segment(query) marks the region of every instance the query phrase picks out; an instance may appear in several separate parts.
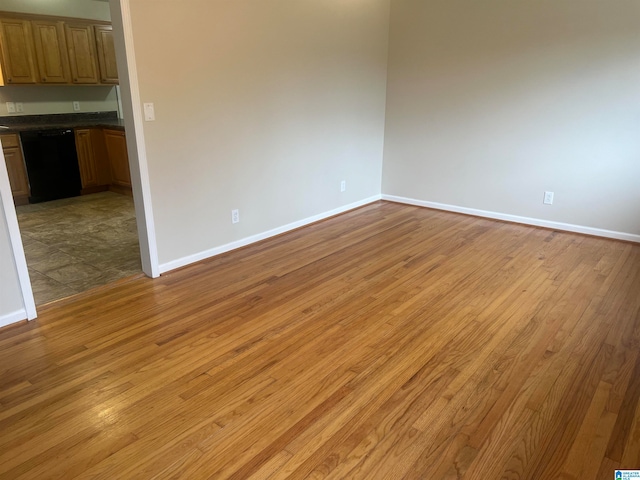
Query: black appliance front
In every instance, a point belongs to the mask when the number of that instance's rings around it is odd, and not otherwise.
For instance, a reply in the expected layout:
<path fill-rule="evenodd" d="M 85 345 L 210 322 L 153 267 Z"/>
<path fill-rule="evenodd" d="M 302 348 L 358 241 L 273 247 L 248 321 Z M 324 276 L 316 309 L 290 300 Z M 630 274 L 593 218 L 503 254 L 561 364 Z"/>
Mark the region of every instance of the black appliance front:
<path fill-rule="evenodd" d="M 81 181 L 78 163 L 74 132 L 68 128 L 63 130 L 44 130 L 21 132 L 21 138 L 27 172 L 31 189 L 30 203 L 36 203 L 70 197 L 79 196 L 81 192 Z"/>

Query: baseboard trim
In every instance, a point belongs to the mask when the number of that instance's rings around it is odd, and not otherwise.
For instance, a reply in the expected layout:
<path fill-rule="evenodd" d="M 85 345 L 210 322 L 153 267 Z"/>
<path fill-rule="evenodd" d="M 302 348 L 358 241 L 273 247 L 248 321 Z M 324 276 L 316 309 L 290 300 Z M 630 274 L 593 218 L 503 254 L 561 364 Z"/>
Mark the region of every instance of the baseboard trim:
<path fill-rule="evenodd" d="M 414 199 L 403 197 L 383 194 L 381 199 L 392 202 L 411 205 L 452 212 L 523 224 L 583 234 L 627 241 L 636 243 L 640 243 L 640 235 L 565 223 L 520 216 L 464 207 Z"/>
<path fill-rule="evenodd" d="M 0 328 L 7 326 L 14 323 L 27 320 L 27 313 L 25 309 L 22 309 L 17 311 L 7 314 L 0 316 Z"/>
<path fill-rule="evenodd" d="M 302 227 L 321 221 L 333 216 L 338 215 L 363 206 L 372 203 L 381 199 L 381 195 L 377 195 L 310 217 L 258 234 L 217 247 L 171 261 L 160 265 L 160 274 L 164 273 L 234 250 L 296 229 Z"/>
<path fill-rule="evenodd" d="M 131 197 L 133 196 L 132 188 L 113 184 L 112 184 L 107 187 L 109 191 L 117 194 L 124 195 Z"/>

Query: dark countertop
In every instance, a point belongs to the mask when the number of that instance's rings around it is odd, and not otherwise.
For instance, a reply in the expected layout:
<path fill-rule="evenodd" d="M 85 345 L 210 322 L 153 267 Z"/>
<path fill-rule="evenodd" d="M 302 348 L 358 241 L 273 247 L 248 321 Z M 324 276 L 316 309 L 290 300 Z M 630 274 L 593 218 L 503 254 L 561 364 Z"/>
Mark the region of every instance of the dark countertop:
<path fill-rule="evenodd" d="M 53 129 L 62 129 L 85 128 L 91 127 L 98 128 L 110 128 L 120 130 L 124 130 L 124 120 L 117 118 L 117 112 L 103 112 L 99 113 L 61 114 L 12 116 L 0 117 L 0 124 L 9 128 L 0 128 L 0 134 L 11 133 L 19 133 L 25 131 Z"/>

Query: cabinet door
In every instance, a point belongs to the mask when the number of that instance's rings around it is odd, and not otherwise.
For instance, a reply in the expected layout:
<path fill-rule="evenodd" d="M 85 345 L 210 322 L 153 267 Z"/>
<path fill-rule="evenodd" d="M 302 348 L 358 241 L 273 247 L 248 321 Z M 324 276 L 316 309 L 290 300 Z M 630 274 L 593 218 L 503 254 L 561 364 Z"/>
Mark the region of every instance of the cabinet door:
<path fill-rule="evenodd" d="M 41 82 L 46 83 L 61 84 L 70 83 L 70 75 L 69 60 L 65 37 L 64 26 L 63 22 L 44 21 L 37 20 L 32 22 L 34 34 L 36 53 L 40 76 L 39 78 Z"/>
<path fill-rule="evenodd" d="M 88 193 L 92 193 L 100 190 L 91 187 L 104 187 L 104 190 L 111 182 L 111 174 L 108 156 L 105 145 L 105 141 L 102 129 L 96 128 L 88 128 L 86 129 L 75 129 L 75 136 L 79 167 L 83 189 L 89 189 Z"/>
<path fill-rule="evenodd" d="M 75 129 L 75 135 L 76 147 L 82 185 L 84 189 L 98 185 L 97 172 L 95 159 L 91 139 L 91 129 Z"/>
<path fill-rule="evenodd" d="M 112 184 L 124 187 L 131 187 L 131 181 L 125 133 L 123 131 L 111 130 L 105 130 L 104 134 L 106 146 L 111 167 L 111 176 Z"/>
<path fill-rule="evenodd" d="M 33 84 L 37 82 L 38 76 L 35 57 L 35 50 L 31 25 L 29 21 L 16 19 L 2 18 L 0 21 L 0 40 L 2 55 L 2 63 L 5 81 L 8 84 Z"/>
<path fill-rule="evenodd" d="M 118 84 L 118 72 L 117 67 L 113 33 L 111 26 L 101 25 L 96 25 L 94 28 L 96 38 L 97 52 L 100 74 L 101 83 L 114 84 Z"/>
<path fill-rule="evenodd" d="M 29 197 L 30 191 L 27 176 L 21 151 L 19 147 L 3 148 L 10 183 L 13 196 L 16 197 Z"/>
<path fill-rule="evenodd" d="M 79 25 L 66 23 L 65 27 L 72 81 L 75 84 L 98 84 L 98 73 L 95 46 L 95 38 L 92 26 L 88 25 Z"/>

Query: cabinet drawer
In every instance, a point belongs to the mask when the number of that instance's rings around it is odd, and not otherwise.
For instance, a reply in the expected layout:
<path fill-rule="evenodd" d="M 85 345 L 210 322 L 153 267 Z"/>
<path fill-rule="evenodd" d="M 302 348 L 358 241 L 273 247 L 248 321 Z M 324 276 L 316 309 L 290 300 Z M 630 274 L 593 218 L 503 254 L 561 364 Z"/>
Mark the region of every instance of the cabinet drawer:
<path fill-rule="evenodd" d="M 8 148 L 17 147 L 19 146 L 19 142 L 18 135 L 16 134 L 7 134 L 3 135 L 0 135 L 0 140 L 3 148 Z"/>

